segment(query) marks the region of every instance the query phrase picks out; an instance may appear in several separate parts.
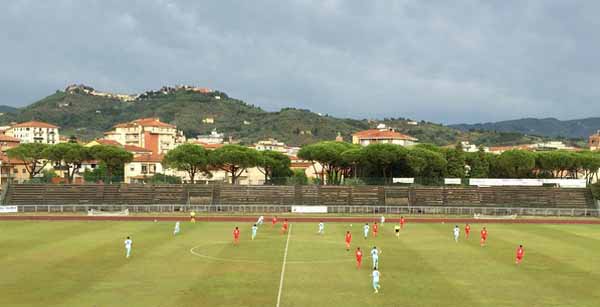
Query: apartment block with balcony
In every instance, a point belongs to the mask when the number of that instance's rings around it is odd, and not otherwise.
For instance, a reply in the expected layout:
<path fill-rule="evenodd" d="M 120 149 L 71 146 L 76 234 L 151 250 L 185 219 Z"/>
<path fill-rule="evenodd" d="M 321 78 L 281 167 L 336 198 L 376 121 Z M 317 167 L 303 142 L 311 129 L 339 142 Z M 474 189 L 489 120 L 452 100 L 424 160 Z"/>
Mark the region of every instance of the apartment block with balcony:
<path fill-rule="evenodd" d="M 21 143 L 32 143 L 55 144 L 60 143 L 59 127 L 51 124 L 37 121 L 30 121 L 13 125 L 5 131 L 5 135 L 19 139 Z"/>
<path fill-rule="evenodd" d="M 181 131 L 177 130 L 176 126 L 162 122 L 157 118 L 142 118 L 126 123 L 115 125 L 113 130 L 105 133 L 105 138 L 109 140 L 113 140 L 123 145 L 137 146 L 149 150 L 156 155 L 164 154 L 179 145 L 185 143 L 185 137 Z"/>

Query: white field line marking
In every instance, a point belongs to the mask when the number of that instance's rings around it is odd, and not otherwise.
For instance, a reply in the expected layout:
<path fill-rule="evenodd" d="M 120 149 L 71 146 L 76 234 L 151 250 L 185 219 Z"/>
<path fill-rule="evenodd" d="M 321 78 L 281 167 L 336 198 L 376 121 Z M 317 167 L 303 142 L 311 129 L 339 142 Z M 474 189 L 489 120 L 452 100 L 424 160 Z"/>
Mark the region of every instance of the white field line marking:
<path fill-rule="evenodd" d="M 289 241 L 292 229 L 292 225 L 290 223 L 290 227 L 289 229 L 285 248 L 283 261 L 281 273 L 279 288 L 276 307 L 279 307 L 280 305 L 282 291 L 284 278 L 285 268 L 287 260 L 287 255 L 288 251 Z"/>
<path fill-rule="evenodd" d="M 204 254 L 201 252 L 201 248 L 207 246 L 218 244 L 231 244 L 231 241 L 216 241 L 207 243 L 190 248 L 190 253 L 198 257 L 214 261 L 228 262 L 243 263 L 258 263 L 260 264 L 271 263 L 270 261 L 247 259 L 237 259 L 217 257 Z M 327 260 L 297 260 L 287 261 L 286 264 L 324 264 L 335 263 L 354 262 L 353 258 L 344 257 L 344 258 L 333 259 Z M 342 246 L 338 241 L 327 240 L 323 240 L 319 242 L 324 242 L 330 244 L 338 244 Z M 294 240 L 305 242 L 316 242 L 309 240 L 296 239 Z"/>

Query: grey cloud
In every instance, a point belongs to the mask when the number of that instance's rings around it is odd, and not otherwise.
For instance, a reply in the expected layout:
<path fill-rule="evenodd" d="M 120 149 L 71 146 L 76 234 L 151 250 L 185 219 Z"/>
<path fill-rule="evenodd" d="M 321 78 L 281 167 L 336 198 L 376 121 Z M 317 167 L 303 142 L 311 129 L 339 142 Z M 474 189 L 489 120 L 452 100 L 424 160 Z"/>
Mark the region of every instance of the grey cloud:
<path fill-rule="evenodd" d="M 360 118 L 401 116 L 447 123 L 489 121 L 530 116 L 568 118 L 591 116 L 599 113 L 599 65 L 596 55 L 600 42 L 596 34 L 600 21 L 596 16 L 600 3 L 579 1 L 285 1 L 76 1 L 9 1 L 0 19 L 0 103 L 15 105 L 28 104 L 70 83 L 82 82 L 103 90 L 131 93 L 181 83 L 212 87 L 270 110 L 293 106 L 333 115 Z"/>

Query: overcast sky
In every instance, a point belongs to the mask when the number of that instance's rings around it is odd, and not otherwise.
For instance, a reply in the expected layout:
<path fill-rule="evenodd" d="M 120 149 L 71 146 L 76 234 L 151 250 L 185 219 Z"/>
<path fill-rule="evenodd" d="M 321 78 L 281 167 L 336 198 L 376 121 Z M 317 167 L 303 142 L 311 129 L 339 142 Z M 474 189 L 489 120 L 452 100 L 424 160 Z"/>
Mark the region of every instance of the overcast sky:
<path fill-rule="evenodd" d="M 1 3 L 0 24 L 0 104 L 19 106 L 27 105 L 72 83 L 83 83 L 105 91 L 135 93 L 167 85 L 186 84 L 209 87 L 269 110 L 292 106 L 337 116 L 359 118 L 404 117 L 448 123 L 493 121 L 526 117 L 556 117 L 560 119 L 600 116 L 600 17 L 600 1 L 519 1 L 325 1 L 230 1 L 108 0 L 90 1 L 84 0 L 22 1 L 8 0 Z"/>

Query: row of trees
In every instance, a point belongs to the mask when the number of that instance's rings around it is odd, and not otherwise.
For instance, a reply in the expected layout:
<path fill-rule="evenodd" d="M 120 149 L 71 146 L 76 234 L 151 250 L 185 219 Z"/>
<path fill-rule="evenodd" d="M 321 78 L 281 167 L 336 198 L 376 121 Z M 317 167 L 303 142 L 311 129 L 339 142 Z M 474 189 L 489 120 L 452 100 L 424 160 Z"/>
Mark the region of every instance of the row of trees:
<path fill-rule="evenodd" d="M 236 183 L 245 170 L 252 167 L 256 167 L 264 174 L 265 182 L 273 182 L 292 175 L 290 168 L 291 162 L 287 156 L 279 152 L 267 151 L 260 152 L 250 148 L 238 145 L 226 145 L 213 151 L 209 151 L 198 145 L 192 144 L 184 144 L 168 152 L 162 162 L 165 168 L 170 168 L 186 172 L 193 184 L 198 174 L 204 174 L 211 177 L 211 171 L 220 169 L 228 173 L 234 183 Z M 105 145 L 99 145 L 87 147 L 75 142 L 71 143 L 61 143 L 54 145 L 35 143 L 22 144 L 6 151 L 10 159 L 23 161 L 31 179 L 41 176 L 49 163 L 54 170 L 62 171 L 65 180 L 70 183 L 86 161 L 96 160 L 100 163 L 96 171 L 84 173 L 85 180 L 96 181 L 108 178 L 110 182 L 115 173 L 123 174 L 124 165 L 133 160 L 133 155 L 120 147 Z M 171 176 L 160 174 L 164 180 L 171 182 L 177 181 Z"/>
<path fill-rule="evenodd" d="M 405 147 L 389 144 L 374 144 L 364 147 L 347 143 L 326 141 L 305 146 L 298 153 L 299 158 L 313 162 L 314 173 L 319 175 L 318 183 L 339 184 L 350 178 L 366 181 L 372 178 L 381 178 L 380 183 L 389 183 L 392 177 L 418 177 L 421 183 L 437 183 L 444 177 L 461 178 L 585 178 L 590 182 L 597 178 L 600 165 L 600 153 L 588 151 L 576 152 L 561 151 L 537 152 L 511 150 L 498 155 L 482 151 L 471 153 L 464 152 L 460 145 L 448 149 L 428 144 Z M 224 170 L 235 185 L 246 169 L 255 167 L 264 174 L 265 183 L 280 184 L 288 182 L 290 177 L 299 182 L 304 182 L 305 178 L 291 172 L 291 159 L 282 153 L 270 151 L 259 151 L 239 145 L 225 145 L 211 152 L 196 144 L 183 144 L 168 152 L 162 162 L 164 167 L 186 172 L 192 184 L 200 174 L 210 177 L 214 170 Z M 66 181 L 71 183 L 85 161 L 97 160 L 101 166 L 93 173 L 86 173 L 86 180 L 110 178 L 116 173 L 122 173 L 125 164 L 133 160 L 133 155 L 120 147 L 101 145 L 86 147 L 76 143 L 64 143 L 53 145 L 31 143 L 18 146 L 7 151 L 9 158 L 23 161 L 31 179 L 41 174 L 49 162 L 55 170 L 62 170 Z M 177 178 L 162 175 L 169 182 L 176 182 Z"/>
<path fill-rule="evenodd" d="M 87 147 L 75 142 L 69 142 L 52 145 L 37 143 L 26 143 L 7 150 L 6 154 L 10 159 L 23 161 L 30 178 L 31 179 L 41 174 L 45 170 L 47 165 L 51 164 L 53 169 L 62 171 L 65 179 L 68 183 L 72 183 L 74 177 L 79 171 L 84 162 L 92 160 L 97 160 L 102 166 L 106 173 L 108 178 L 112 178 L 112 174 L 123 171 L 124 164 L 132 161 L 133 155 L 121 148 L 113 146 L 99 145 Z"/>
<path fill-rule="evenodd" d="M 488 153 L 481 149 L 477 152 L 465 153 L 460 145 L 450 148 L 440 147 L 428 144 L 420 144 L 409 148 L 391 144 L 372 144 L 366 147 L 340 142 L 320 142 L 303 147 L 298 154 L 300 158 L 321 164 L 323 168 L 320 181 L 338 185 L 342 178 L 383 178 L 383 182 L 388 182 L 391 177 L 416 177 L 422 179 L 421 182 L 439 182 L 443 177 L 462 178 L 576 178 L 583 176 L 590 182 L 597 176 L 600 165 L 600 153 L 588 151 L 576 152 L 561 151 L 541 152 L 533 152 L 521 150 L 510 150 L 499 155 Z"/>
<path fill-rule="evenodd" d="M 264 176 L 265 183 L 282 183 L 281 180 L 292 175 L 292 171 L 290 170 L 291 162 L 288 156 L 279 152 L 269 151 L 258 151 L 254 149 L 238 145 L 225 145 L 212 151 L 207 150 L 198 145 L 192 144 L 183 144 L 168 152 L 163 159 L 163 166 L 182 171 L 187 173 L 191 183 L 194 183 L 198 173 L 210 177 L 213 170 L 224 170 L 231 178 L 233 184 L 236 184 L 243 172 L 249 168 L 256 167 Z"/>

